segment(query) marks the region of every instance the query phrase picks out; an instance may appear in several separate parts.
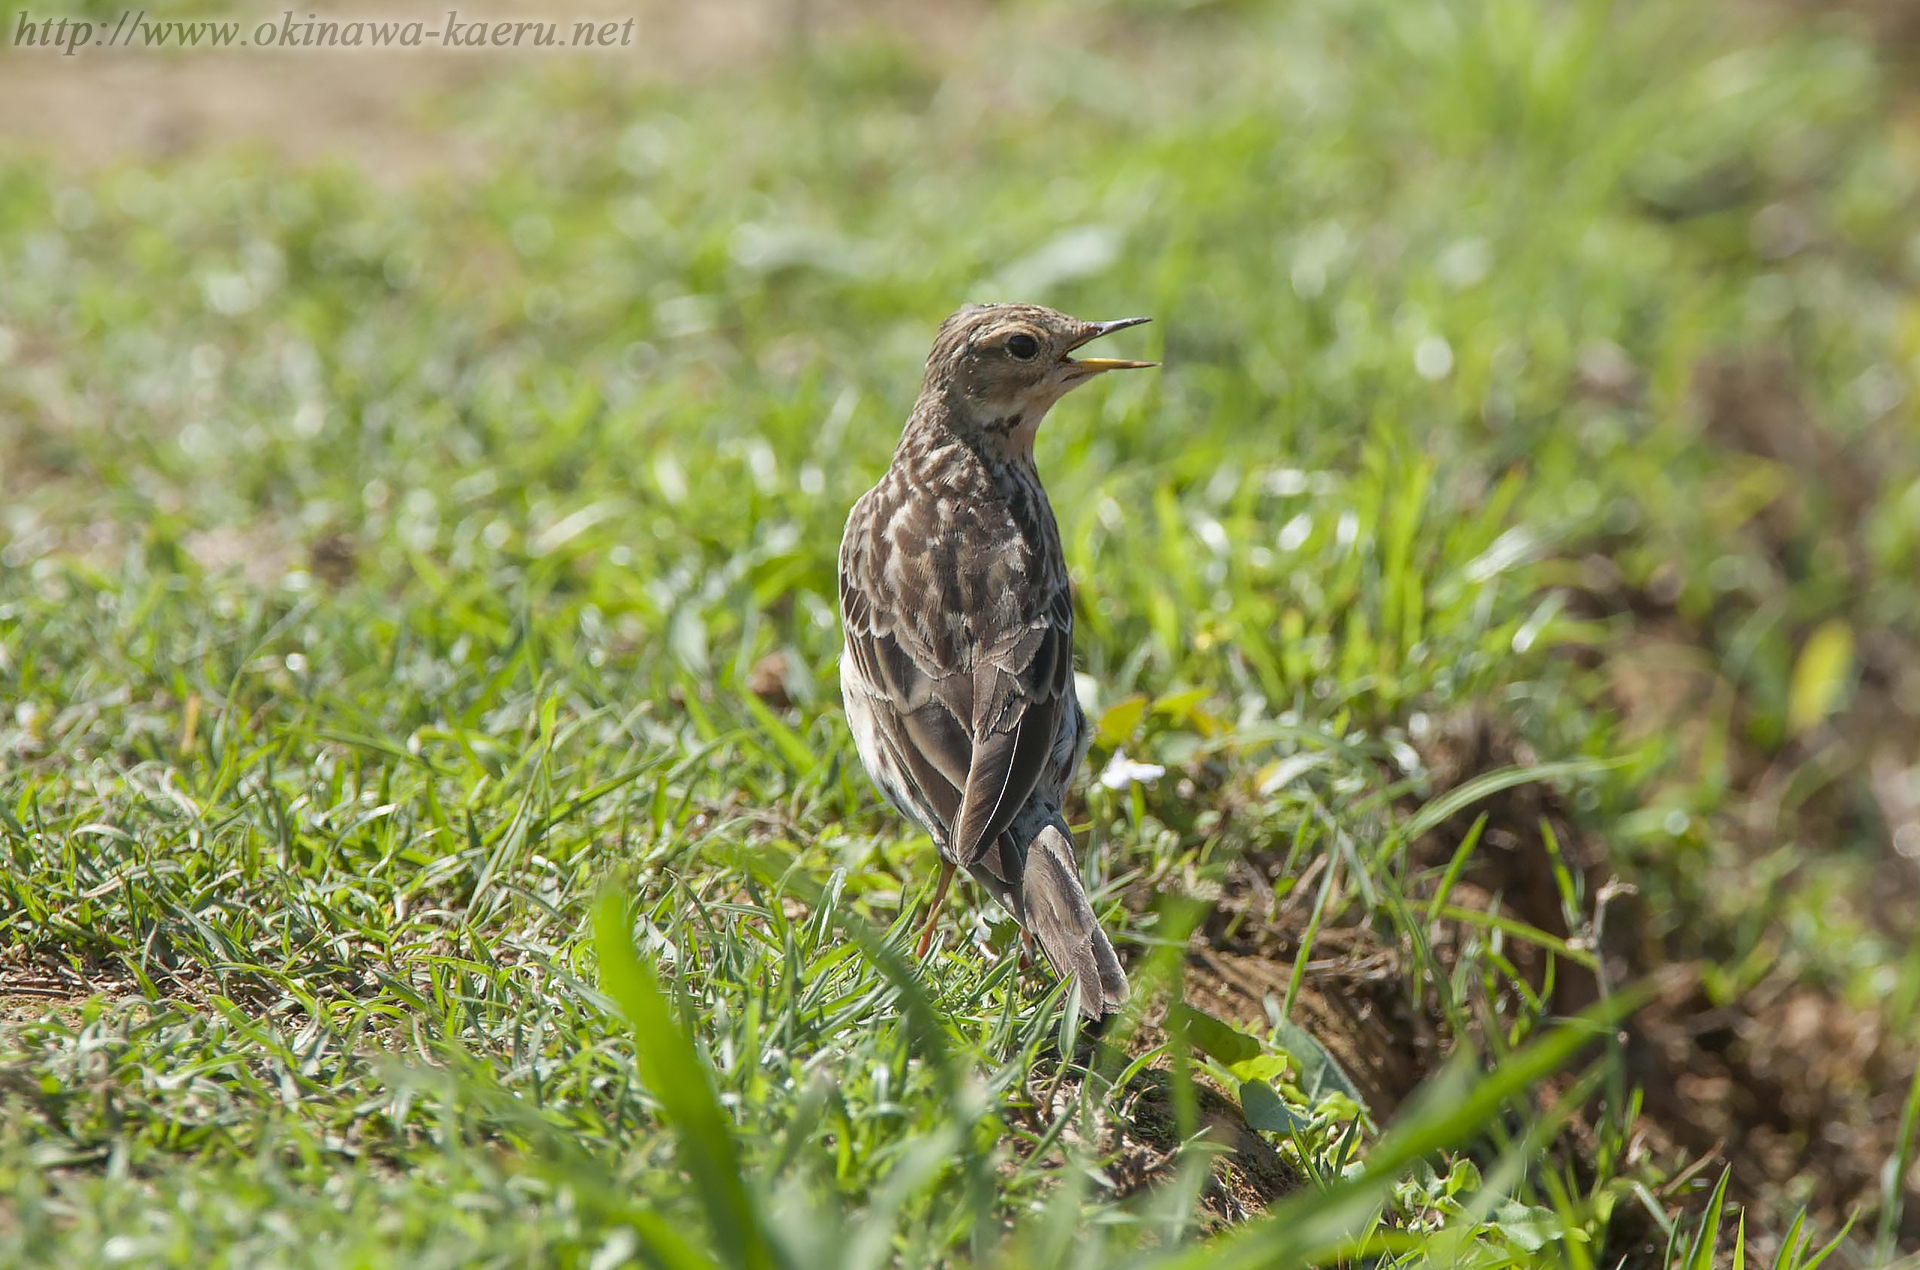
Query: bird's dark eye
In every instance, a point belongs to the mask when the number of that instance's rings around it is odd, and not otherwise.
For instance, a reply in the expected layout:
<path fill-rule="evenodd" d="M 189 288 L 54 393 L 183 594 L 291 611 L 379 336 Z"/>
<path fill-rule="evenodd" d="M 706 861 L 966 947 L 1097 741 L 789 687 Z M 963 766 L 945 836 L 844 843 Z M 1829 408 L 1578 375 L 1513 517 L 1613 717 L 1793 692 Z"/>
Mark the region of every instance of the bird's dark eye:
<path fill-rule="evenodd" d="M 1022 333 L 1016 333 L 1007 339 L 1006 348 L 1010 354 L 1019 360 L 1029 360 L 1036 356 L 1039 350 L 1038 342 L 1032 336 Z"/>

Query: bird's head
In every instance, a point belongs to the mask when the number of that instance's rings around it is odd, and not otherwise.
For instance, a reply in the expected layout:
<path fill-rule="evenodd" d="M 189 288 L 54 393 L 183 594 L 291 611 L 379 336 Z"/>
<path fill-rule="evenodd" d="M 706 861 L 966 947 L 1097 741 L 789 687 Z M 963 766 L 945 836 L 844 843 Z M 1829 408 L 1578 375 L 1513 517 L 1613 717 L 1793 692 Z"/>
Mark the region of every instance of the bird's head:
<path fill-rule="evenodd" d="M 920 408 L 939 410 L 953 425 L 978 433 L 1015 455 L 1030 453 L 1035 432 L 1048 409 L 1069 390 L 1108 370 L 1152 367 L 1158 363 L 1102 358 L 1073 358 L 1071 353 L 1102 335 L 1149 321 L 1145 316 L 1098 322 L 1084 321 L 1041 306 L 1018 304 L 964 306 L 942 324 L 929 355 Z"/>

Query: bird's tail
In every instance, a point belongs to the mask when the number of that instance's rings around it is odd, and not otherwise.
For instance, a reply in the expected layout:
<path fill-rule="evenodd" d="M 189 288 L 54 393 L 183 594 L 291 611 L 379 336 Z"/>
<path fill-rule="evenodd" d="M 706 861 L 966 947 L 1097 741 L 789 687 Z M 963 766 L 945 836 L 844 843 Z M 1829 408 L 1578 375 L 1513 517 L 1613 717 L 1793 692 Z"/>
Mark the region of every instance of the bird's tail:
<path fill-rule="evenodd" d="M 1056 821 L 1043 827 L 1029 848 L 1021 884 L 1025 922 L 1059 973 L 1075 975 L 1080 980 L 1081 1011 L 1091 1018 L 1099 1018 L 1118 1006 L 1127 997 L 1127 980 L 1110 942 L 1098 924 L 1082 886 L 1067 829 Z"/>

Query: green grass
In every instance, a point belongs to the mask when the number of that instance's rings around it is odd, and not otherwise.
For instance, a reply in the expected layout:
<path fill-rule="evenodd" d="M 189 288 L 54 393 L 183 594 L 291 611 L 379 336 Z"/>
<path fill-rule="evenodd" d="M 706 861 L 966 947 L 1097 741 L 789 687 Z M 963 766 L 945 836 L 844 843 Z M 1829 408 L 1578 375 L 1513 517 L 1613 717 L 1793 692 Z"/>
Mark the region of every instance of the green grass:
<path fill-rule="evenodd" d="M 1889 783 L 1914 791 L 1920 688 L 1920 153 L 1912 110 L 1861 31 L 1735 9 L 1487 3 L 997 5 L 958 48 L 862 28 L 698 86 L 533 60 L 441 107 L 490 157 L 485 175 L 393 184 L 222 153 L 88 173 L 0 153 L 0 1008 L 0 1262 L 30 1266 L 889 1266 L 1742 1263 L 1858 1265 L 1915 1248 L 1910 1142 L 1836 1181 L 1824 1156 L 1782 1170 L 1742 1128 L 1719 1160 L 1648 1101 L 1607 1025 L 1670 963 L 1699 977 L 1677 1025 L 1729 1028 L 1800 992 L 1867 1029 L 1815 1091 L 1847 1131 L 1914 1123 L 1920 948 Z M 1030 298 L 1092 317 L 1154 314 L 1132 346 L 1166 367 L 1076 394 L 1043 429 L 1039 453 L 1077 580 L 1082 695 L 1101 726 L 1093 768 L 1121 749 L 1167 775 L 1076 804 L 1102 906 L 1141 991 L 1094 1047 L 975 893 L 922 969 L 902 933 L 935 858 L 873 795 L 838 712 L 833 557 L 846 509 L 885 465 L 936 322 L 965 299 Z M 1296 1009 L 1358 933 L 1392 952 L 1389 991 L 1426 1022 L 1427 1094 L 1372 1108 Z M 1188 941 L 1266 956 L 1277 989 L 1237 1018 L 1166 1009 L 1203 970 Z M 1233 1213 L 1207 1122 L 1222 1099 L 1283 1162 L 1293 1189 Z M 1433 779 L 1432 736 L 1471 706 L 1525 738 L 1449 793 Z M 1560 932 L 1469 893 L 1501 831 L 1545 879 Z M 1610 993 L 1585 1022 L 1561 1019 L 1553 991 L 1588 967 Z M 1598 879 L 1636 892 L 1599 929 Z M 1825 1127 L 1782 1130 L 1790 1156 Z"/>

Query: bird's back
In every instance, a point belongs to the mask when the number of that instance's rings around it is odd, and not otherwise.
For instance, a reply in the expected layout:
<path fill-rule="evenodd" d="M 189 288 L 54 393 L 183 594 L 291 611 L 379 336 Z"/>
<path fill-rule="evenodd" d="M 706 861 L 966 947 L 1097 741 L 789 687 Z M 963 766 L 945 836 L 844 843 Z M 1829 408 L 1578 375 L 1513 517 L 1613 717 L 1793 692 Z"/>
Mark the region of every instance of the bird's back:
<path fill-rule="evenodd" d="M 937 743 L 919 747 L 955 788 L 964 788 L 975 734 L 990 731 L 1001 721 L 976 712 L 975 683 L 982 668 L 1001 663 L 1022 682 L 1001 704 L 1022 707 L 1035 697 L 1053 704 L 1040 772 L 1029 793 L 1057 809 L 1084 750 L 1085 725 L 1071 688 L 1072 604 L 1057 523 L 1032 465 L 995 462 L 958 439 L 909 431 L 887 472 L 851 509 L 839 556 L 840 601 L 848 648 L 842 662 L 843 691 L 863 761 L 896 805 L 944 842 L 956 811 L 938 791 L 901 798 L 883 772 L 911 765 L 912 755 L 884 753 L 865 714 L 877 707 L 915 715 Z M 926 717 L 944 704 L 957 729 Z"/>

